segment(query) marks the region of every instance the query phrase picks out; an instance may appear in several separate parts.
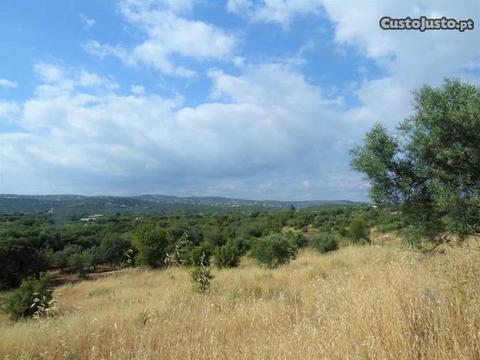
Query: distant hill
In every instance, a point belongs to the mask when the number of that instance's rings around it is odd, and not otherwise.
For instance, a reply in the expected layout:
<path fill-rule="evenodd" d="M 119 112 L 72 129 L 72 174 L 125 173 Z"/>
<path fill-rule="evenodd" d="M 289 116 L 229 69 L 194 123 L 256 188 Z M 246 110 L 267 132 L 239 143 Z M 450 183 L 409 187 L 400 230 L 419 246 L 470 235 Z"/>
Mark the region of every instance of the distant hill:
<path fill-rule="evenodd" d="M 50 213 L 60 217 L 72 215 L 103 213 L 148 213 L 197 212 L 211 212 L 241 210 L 276 210 L 289 209 L 291 205 L 298 209 L 304 208 L 362 204 L 357 202 L 347 201 L 278 201 L 264 200 L 260 201 L 219 197 L 183 197 L 159 195 L 121 196 L 91 196 L 69 195 L 20 195 L 0 194 L 0 213 L 6 214 L 17 213 Z"/>

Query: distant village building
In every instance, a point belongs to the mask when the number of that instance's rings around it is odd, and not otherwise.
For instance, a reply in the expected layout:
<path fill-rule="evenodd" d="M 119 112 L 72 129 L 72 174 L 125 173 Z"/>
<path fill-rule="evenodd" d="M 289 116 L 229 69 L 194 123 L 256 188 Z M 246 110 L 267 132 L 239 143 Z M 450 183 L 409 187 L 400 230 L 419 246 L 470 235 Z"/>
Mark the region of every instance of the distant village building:
<path fill-rule="evenodd" d="M 90 215 L 86 217 L 80 218 L 80 221 L 84 222 L 88 222 L 97 220 L 99 218 L 105 216 L 102 214 L 93 214 L 95 215 Z"/>

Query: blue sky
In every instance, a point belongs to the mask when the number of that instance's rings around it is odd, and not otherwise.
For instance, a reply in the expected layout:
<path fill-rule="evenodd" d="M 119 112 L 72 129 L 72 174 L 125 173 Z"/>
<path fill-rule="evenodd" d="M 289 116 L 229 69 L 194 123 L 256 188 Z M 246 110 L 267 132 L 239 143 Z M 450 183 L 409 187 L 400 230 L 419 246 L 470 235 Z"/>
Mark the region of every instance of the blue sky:
<path fill-rule="evenodd" d="M 225 1 L 155 0 L 69 0 L 19 0 L 0 2 L 0 193 L 25 193 L 129 194 L 156 193 L 179 195 L 211 195 L 260 199 L 342 199 L 363 200 L 367 199 L 368 185 L 361 175 L 350 170 L 348 150 L 374 122 L 381 122 L 390 128 L 411 113 L 411 91 L 424 84 L 439 85 L 444 77 L 454 76 L 478 84 L 480 65 L 480 37 L 477 30 L 462 33 L 454 31 L 417 32 L 413 31 L 382 31 L 377 24 L 381 17 L 427 16 L 477 20 L 480 10 L 477 1 L 395 1 L 231 0 Z"/>

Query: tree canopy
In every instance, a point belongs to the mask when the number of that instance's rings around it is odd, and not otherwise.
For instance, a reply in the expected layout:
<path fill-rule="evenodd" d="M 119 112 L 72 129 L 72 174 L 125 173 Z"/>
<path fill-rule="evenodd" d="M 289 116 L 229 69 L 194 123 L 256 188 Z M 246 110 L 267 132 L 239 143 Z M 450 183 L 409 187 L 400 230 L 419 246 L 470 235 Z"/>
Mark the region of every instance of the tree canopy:
<path fill-rule="evenodd" d="M 356 146 L 351 150 L 353 168 L 366 174 L 371 184 L 370 194 L 374 202 L 380 205 L 398 208 L 413 238 L 441 242 L 453 233 L 459 239 L 480 233 L 480 89 L 474 85 L 453 79 L 446 79 L 441 87 L 435 88 L 426 85 L 414 93 L 414 114 L 399 124 L 396 135 L 391 135 L 384 126 L 377 124 L 367 133 L 363 144 Z"/>

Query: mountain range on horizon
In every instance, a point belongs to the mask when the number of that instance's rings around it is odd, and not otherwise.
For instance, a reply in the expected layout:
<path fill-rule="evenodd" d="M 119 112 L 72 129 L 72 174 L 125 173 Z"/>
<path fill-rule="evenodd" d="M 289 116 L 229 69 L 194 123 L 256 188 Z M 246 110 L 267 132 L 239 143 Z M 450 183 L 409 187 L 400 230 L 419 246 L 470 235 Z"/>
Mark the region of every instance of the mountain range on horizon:
<path fill-rule="evenodd" d="M 53 195 L 34 195 L 0 194 L 0 213 L 6 214 L 19 213 L 33 214 L 38 213 L 48 213 L 66 216 L 96 213 L 162 213 L 185 212 L 207 212 L 245 210 L 276 210 L 289 209 L 292 205 L 298 209 L 316 207 L 363 204 L 361 202 L 346 200 L 309 200 L 291 201 L 269 200 L 254 200 L 209 196 L 189 196 L 185 197 L 166 195 L 155 195 L 149 194 L 130 196 L 110 196 L 106 195 L 88 196 L 71 194 Z"/>

